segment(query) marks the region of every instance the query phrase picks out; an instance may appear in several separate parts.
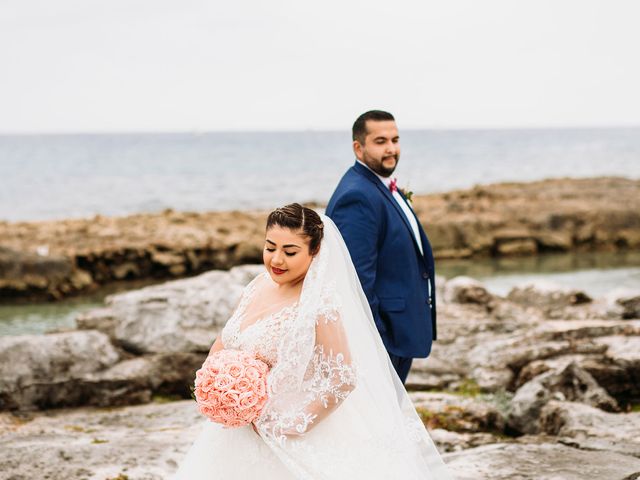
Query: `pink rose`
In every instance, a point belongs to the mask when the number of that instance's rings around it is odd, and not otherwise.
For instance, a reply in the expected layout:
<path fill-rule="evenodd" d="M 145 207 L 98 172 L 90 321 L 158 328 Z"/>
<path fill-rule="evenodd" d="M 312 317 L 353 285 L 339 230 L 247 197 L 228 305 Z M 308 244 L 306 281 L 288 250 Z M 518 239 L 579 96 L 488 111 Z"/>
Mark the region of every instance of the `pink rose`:
<path fill-rule="evenodd" d="M 241 410 L 245 410 L 253 407 L 258 404 L 260 399 L 257 395 L 252 392 L 247 392 L 240 395 L 238 405 Z"/>
<path fill-rule="evenodd" d="M 261 372 L 254 366 L 248 366 L 245 370 L 245 374 L 246 378 L 253 382 L 254 381 L 261 377 Z"/>
<path fill-rule="evenodd" d="M 229 375 L 225 374 L 220 374 L 213 378 L 213 386 L 218 390 L 223 391 L 231 387 L 235 382 L 234 378 Z"/>
<path fill-rule="evenodd" d="M 238 378 L 243 376 L 244 374 L 245 367 L 239 362 L 234 362 L 227 364 L 225 367 L 225 372 L 229 375 L 234 378 Z"/>
<path fill-rule="evenodd" d="M 234 389 L 240 392 L 245 392 L 251 389 L 252 389 L 253 384 L 249 379 L 245 378 L 241 378 L 236 381 L 234 388 Z"/>
<path fill-rule="evenodd" d="M 264 380 L 260 379 L 252 383 L 252 390 L 260 397 L 266 396 L 266 383 Z"/>
<path fill-rule="evenodd" d="M 208 356 L 203 365 L 196 373 L 194 384 L 194 393 L 200 412 L 212 421 L 222 424 L 227 427 L 234 427 L 247 425 L 258 417 L 267 400 L 266 377 L 270 368 L 266 363 L 243 351 L 225 349 Z"/>

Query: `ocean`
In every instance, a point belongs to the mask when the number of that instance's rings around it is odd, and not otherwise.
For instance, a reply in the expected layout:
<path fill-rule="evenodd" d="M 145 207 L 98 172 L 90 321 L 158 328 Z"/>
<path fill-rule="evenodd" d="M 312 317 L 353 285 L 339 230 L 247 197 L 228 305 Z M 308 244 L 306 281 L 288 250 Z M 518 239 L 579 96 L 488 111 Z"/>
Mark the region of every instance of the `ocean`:
<path fill-rule="evenodd" d="M 19 221 L 155 212 L 168 208 L 190 211 L 249 209 L 267 209 L 295 201 L 315 201 L 325 204 L 342 174 L 354 161 L 349 132 L 306 131 L 302 132 L 251 132 L 47 135 L 0 135 L 0 220 Z M 397 174 L 399 184 L 417 193 L 431 193 L 502 181 L 528 181 L 554 177 L 622 176 L 640 179 L 640 128 L 604 128 L 596 129 L 443 130 L 401 130 L 401 156 Z"/>

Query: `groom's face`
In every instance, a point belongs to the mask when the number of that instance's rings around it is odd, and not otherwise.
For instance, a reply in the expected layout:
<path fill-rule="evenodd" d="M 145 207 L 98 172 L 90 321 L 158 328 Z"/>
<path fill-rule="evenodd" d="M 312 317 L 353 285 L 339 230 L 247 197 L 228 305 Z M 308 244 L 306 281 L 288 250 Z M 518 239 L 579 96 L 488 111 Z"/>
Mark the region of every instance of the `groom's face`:
<path fill-rule="evenodd" d="M 373 171 L 384 177 L 389 177 L 394 171 L 399 160 L 400 148 L 398 130 L 395 121 L 375 121 L 367 120 L 366 125 L 367 133 L 363 144 L 358 140 L 354 141 L 353 146 L 354 152 L 357 158 L 369 167 Z"/>

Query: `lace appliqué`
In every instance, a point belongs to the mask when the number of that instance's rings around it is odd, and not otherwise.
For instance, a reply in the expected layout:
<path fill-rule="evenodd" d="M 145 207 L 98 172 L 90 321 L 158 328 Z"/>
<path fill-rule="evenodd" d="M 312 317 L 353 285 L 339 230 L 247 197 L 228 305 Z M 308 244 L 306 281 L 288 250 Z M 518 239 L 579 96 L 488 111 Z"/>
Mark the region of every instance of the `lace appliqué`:
<path fill-rule="evenodd" d="M 225 348 L 236 349 L 253 353 L 259 359 L 268 364 L 271 369 L 278 361 L 278 347 L 283 334 L 286 330 L 288 324 L 297 317 L 298 302 L 271 313 L 253 323 L 241 328 L 246 310 L 255 292 L 258 280 L 266 274 L 261 274 L 246 287 L 239 305 L 233 315 L 228 321 L 222 332 L 222 341 Z"/>
<path fill-rule="evenodd" d="M 331 403 L 338 404 L 345 399 L 356 384 L 356 375 L 355 366 L 344 362 L 344 353 L 340 353 L 334 354 L 330 349 L 328 354 L 325 354 L 323 345 L 316 345 L 312 362 L 309 367 L 309 373 L 311 376 L 305 383 L 304 389 L 309 392 L 310 401 L 318 400 L 324 408 L 328 408 Z"/>
<path fill-rule="evenodd" d="M 341 305 L 340 297 L 336 289 L 335 282 L 328 283 L 330 284 L 325 285 L 321 292 L 317 306 L 317 316 L 316 323 L 324 321 L 324 323 L 334 322 L 339 319 L 339 312 Z"/>

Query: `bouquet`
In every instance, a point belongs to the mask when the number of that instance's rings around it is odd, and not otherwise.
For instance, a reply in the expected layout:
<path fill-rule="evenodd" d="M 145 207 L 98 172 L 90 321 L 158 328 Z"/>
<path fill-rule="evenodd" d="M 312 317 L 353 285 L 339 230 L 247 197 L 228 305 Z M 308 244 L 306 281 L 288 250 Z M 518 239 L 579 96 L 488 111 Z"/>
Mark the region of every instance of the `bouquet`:
<path fill-rule="evenodd" d="M 209 355 L 201 367 L 196 373 L 194 395 L 200 412 L 212 421 L 230 427 L 237 427 L 247 425 L 254 421 L 259 415 L 267 400 L 267 391 L 266 376 L 269 369 L 267 364 L 248 353 L 237 350 L 225 349 Z"/>

